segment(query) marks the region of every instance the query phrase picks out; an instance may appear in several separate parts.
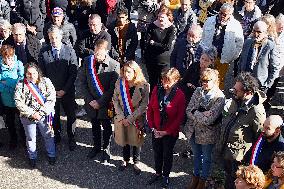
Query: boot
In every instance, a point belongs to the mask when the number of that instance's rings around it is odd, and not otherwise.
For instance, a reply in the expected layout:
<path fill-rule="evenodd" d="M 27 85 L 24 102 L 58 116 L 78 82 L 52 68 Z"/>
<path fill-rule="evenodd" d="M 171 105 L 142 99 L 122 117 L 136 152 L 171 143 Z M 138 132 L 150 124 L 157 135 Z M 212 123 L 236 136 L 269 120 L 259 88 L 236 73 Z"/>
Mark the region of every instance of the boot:
<path fill-rule="evenodd" d="M 198 184 L 196 188 L 197 189 L 205 189 L 205 186 L 206 180 L 200 178 L 198 182 Z"/>
<path fill-rule="evenodd" d="M 193 175 L 193 176 L 190 183 L 187 188 L 188 189 L 196 189 L 197 186 L 200 178 L 196 176 Z"/>

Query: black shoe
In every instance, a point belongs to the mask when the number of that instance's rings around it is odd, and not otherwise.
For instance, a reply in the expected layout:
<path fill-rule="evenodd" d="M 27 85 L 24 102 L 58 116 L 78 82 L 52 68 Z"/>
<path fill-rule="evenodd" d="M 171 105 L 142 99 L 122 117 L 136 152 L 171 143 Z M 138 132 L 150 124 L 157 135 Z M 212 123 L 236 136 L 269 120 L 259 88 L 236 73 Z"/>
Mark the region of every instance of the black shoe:
<path fill-rule="evenodd" d="M 134 172 L 136 175 L 140 175 L 141 173 L 141 169 L 136 165 L 139 163 L 135 163 L 133 167 Z"/>
<path fill-rule="evenodd" d="M 55 165 L 56 159 L 56 157 L 50 157 L 49 156 L 48 161 L 50 165 Z"/>
<path fill-rule="evenodd" d="M 55 145 L 60 144 L 61 140 L 61 135 L 59 134 L 55 134 L 54 139 L 54 143 L 57 144 Z"/>
<path fill-rule="evenodd" d="M 100 149 L 92 148 L 90 152 L 89 152 L 87 156 L 89 159 L 93 159 L 97 154 L 101 152 L 101 150 Z"/>
<path fill-rule="evenodd" d="M 118 169 L 119 171 L 123 171 L 128 167 L 129 163 L 125 161 L 123 161 L 119 167 Z"/>
<path fill-rule="evenodd" d="M 103 150 L 101 161 L 103 163 L 109 162 L 110 158 L 110 156 L 107 152 L 106 150 Z"/>
<path fill-rule="evenodd" d="M 75 139 L 70 139 L 69 142 L 69 149 L 70 151 L 74 151 L 77 145 L 76 146 L 76 142 Z"/>
<path fill-rule="evenodd" d="M 150 185 L 159 180 L 162 179 L 162 175 L 153 174 L 149 180 L 147 181 L 147 185 Z"/>
<path fill-rule="evenodd" d="M 181 156 L 183 158 L 190 158 L 192 154 L 192 151 L 188 150 L 187 150 L 183 152 L 182 151 Z"/>
<path fill-rule="evenodd" d="M 30 159 L 29 162 L 31 168 L 34 169 L 36 166 L 36 159 Z"/>
<path fill-rule="evenodd" d="M 164 177 L 163 178 L 161 187 L 164 188 L 168 188 L 169 184 L 169 177 L 166 176 Z"/>

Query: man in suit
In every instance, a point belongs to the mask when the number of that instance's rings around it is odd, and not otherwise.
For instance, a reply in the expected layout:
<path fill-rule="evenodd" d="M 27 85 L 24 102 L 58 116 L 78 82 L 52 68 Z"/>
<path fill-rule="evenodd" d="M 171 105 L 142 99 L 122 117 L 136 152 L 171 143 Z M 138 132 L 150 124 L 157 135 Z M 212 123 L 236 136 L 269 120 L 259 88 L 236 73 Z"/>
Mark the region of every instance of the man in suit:
<path fill-rule="evenodd" d="M 15 53 L 20 61 L 23 62 L 24 66 L 27 62 L 38 62 L 38 58 L 39 52 L 41 48 L 41 44 L 39 40 L 34 36 L 29 34 L 27 36 L 26 31 L 26 27 L 24 24 L 20 23 L 15 23 L 12 27 L 12 37 L 6 38 L 8 39 L 4 40 L 2 45 L 10 45 L 14 47 L 15 49 Z"/>
<path fill-rule="evenodd" d="M 120 70 L 120 66 L 118 62 L 109 57 L 107 48 L 108 44 L 107 40 L 99 39 L 96 43 L 94 51 L 94 55 L 84 58 L 83 71 L 80 73 L 79 78 L 81 82 L 81 86 L 82 94 L 84 94 L 85 106 L 88 115 L 91 119 L 93 136 L 94 146 L 87 156 L 91 159 L 101 152 L 101 124 L 104 129 L 103 132 L 103 143 L 102 147 L 103 151 L 102 156 L 102 161 L 108 161 L 110 158 L 110 139 L 112 132 L 111 123 L 110 119 L 111 117 L 109 108 L 111 103 L 116 80 L 117 81 Z"/>
<path fill-rule="evenodd" d="M 75 113 L 75 88 L 74 84 L 77 74 L 77 70 L 78 64 L 76 55 L 74 49 L 69 46 L 62 43 L 63 31 L 56 26 L 50 28 L 48 32 L 50 43 L 41 49 L 39 57 L 39 65 L 44 75 L 50 79 L 55 87 L 56 93 L 57 98 L 55 106 L 55 113 L 54 118 L 53 125 L 55 136 L 55 140 L 58 144 L 61 139 L 60 131 L 61 133 L 60 120 L 60 106 L 61 104 L 67 117 L 67 133 L 69 140 L 69 150 L 72 151 L 76 148 L 75 135 L 76 120 Z"/>

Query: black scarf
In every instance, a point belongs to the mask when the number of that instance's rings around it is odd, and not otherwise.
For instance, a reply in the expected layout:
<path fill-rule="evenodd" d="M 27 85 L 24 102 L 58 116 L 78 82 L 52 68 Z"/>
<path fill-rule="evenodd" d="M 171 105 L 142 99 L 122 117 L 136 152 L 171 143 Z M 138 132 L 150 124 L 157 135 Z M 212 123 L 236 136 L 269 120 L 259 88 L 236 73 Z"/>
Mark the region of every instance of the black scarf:
<path fill-rule="evenodd" d="M 177 86 L 176 84 L 173 86 L 169 94 L 166 99 L 164 99 L 165 95 L 165 91 L 162 85 L 160 83 L 158 86 L 158 93 L 157 91 L 158 97 L 159 106 L 160 116 L 160 120 L 161 120 L 160 124 L 160 128 L 163 128 L 165 123 L 166 123 L 168 117 L 167 114 L 166 110 L 167 104 L 171 102 L 175 95 L 176 94 Z M 166 102 L 168 103 L 165 103 Z"/>

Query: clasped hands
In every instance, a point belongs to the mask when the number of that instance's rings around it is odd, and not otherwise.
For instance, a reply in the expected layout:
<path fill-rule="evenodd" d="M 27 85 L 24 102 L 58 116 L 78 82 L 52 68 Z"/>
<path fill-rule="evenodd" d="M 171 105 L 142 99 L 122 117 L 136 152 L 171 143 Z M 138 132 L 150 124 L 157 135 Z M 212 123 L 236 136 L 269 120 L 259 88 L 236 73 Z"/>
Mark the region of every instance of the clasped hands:
<path fill-rule="evenodd" d="M 165 131 L 158 131 L 155 129 L 153 129 L 154 137 L 157 138 L 161 138 L 166 135 L 167 135 L 167 132 Z"/>
<path fill-rule="evenodd" d="M 95 100 L 93 100 L 89 102 L 89 105 L 95 109 L 99 109 L 100 107 L 99 103 Z"/>

